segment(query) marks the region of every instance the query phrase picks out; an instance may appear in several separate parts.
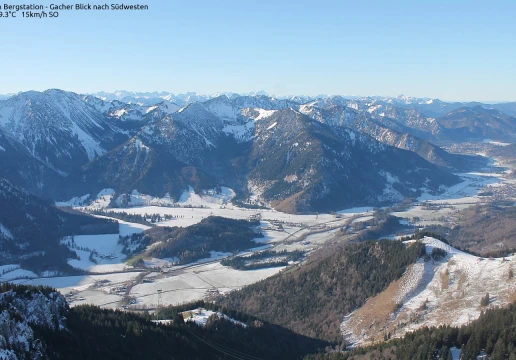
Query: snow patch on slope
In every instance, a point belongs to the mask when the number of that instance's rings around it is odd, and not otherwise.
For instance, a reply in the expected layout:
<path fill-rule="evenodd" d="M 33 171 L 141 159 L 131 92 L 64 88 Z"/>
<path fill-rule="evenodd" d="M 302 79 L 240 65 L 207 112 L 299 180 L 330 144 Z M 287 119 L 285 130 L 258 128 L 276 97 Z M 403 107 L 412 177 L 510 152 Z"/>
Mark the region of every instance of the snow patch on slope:
<path fill-rule="evenodd" d="M 355 344 L 366 344 L 388 333 L 395 337 L 402 337 L 406 332 L 413 331 L 425 326 L 438 326 L 443 325 L 460 326 L 477 319 L 484 308 L 480 306 L 480 300 L 488 292 L 490 297 L 490 306 L 506 306 L 516 298 L 516 279 L 510 276 L 510 272 L 516 271 L 514 264 L 516 256 L 493 259 L 485 259 L 460 251 L 441 241 L 430 237 L 425 237 L 423 241 L 428 255 L 435 248 L 444 250 L 446 256 L 439 260 L 420 260 L 409 268 L 399 281 L 396 292 L 391 295 L 387 291 L 374 297 L 371 301 L 382 298 L 384 305 L 387 300 L 384 296 L 392 296 L 390 301 L 399 306 L 386 319 L 377 314 L 365 314 L 362 308 L 346 317 L 341 325 L 344 335 Z M 361 319 L 367 318 L 368 324 L 363 324 Z"/>
<path fill-rule="evenodd" d="M 83 206 L 90 197 L 90 194 L 88 194 L 78 197 L 74 197 L 71 199 L 67 201 L 55 202 L 56 207 L 74 207 Z"/>
<path fill-rule="evenodd" d="M 97 156 L 104 154 L 107 151 L 101 147 L 100 143 L 94 140 L 93 137 L 88 134 L 84 131 L 74 122 L 72 122 L 72 133 L 78 138 L 85 150 L 87 154 L 89 161 L 93 160 Z"/>
<path fill-rule="evenodd" d="M 188 190 L 183 192 L 177 204 L 183 206 L 206 207 L 210 207 L 223 205 L 229 203 L 234 196 L 235 196 L 235 192 L 231 189 L 226 187 L 221 187 L 219 194 L 214 189 L 208 190 L 203 190 L 202 194 L 197 194 L 193 188 L 190 185 Z"/>
<path fill-rule="evenodd" d="M 185 321 L 189 322 L 193 322 L 200 326 L 205 326 L 208 320 L 211 316 L 215 314 L 219 319 L 225 319 L 230 321 L 245 328 L 248 326 L 246 324 L 229 317 L 221 312 L 216 312 L 202 308 L 198 308 L 193 310 L 182 313 L 185 318 L 186 315 Z"/>
<path fill-rule="evenodd" d="M 1 223 L 0 224 L 0 233 L 4 235 L 5 237 L 9 239 L 13 239 L 14 238 L 12 232 Z"/>
<path fill-rule="evenodd" d="M 87 206 L 85 208 L 89 210 L 102 209 L 109 207 L 110 204 L 113 196 L 114 196 L 115 192 L 115 190 L 111 188 L 107 188 L 102 190 L 97 194 L 97 195 L 95 199 Z M 73 201 L 73 199 L 70 200 L 63 203 L 68 203 Z M 85 197 L 86 195 L 82 196 Z"/>
<path fill-rule="evenodd" d="M 271 110 L 257 109 L 253 109 L 256 110 L 258 112 L 258 116 L 255 117 L 255 120 L 260 120 L 271 116 L 278 111 L 276 110 Z"/>
<path fill-rule="evenodd" d="M 267 130 L 270 130 L 274 128 L 277 124 L 277 122 L 275 122 L 272 124 L 268 127 L 267 126 Z"/>
<path fill-rule="evenodd" d="M 227 125 L 221 130 L 225 133 L 232 136 L 239 142 L 246 142 L 252 139 L 254 136 L 255 125 L 253 121 L 249 121 L 243 124 L 233 124 Z"/>

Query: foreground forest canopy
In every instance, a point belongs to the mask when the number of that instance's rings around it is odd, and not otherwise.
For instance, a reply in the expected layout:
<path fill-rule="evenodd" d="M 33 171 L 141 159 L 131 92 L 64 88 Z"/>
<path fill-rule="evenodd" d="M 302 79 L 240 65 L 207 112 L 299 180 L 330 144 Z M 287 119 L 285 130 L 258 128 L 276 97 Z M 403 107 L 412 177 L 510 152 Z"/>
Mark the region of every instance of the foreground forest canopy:
<path fill-rule="evenodd" d="M 266 359 L 347 360 L 377 359 L 400 360 L 452 359 L 452 351 L 456 353 L 460 349 L 462 359 L 476 359 L 477 355 L 483 353 L 493 359 L 516 359 L 516 303 L 504 309 L 492 308 L 482 313 L 479 319 L 459 328 L 444 326 L 437 328 L 423 328 L 400 339 L 393 339 L 370 346 L 349 351 L 326 352 L 336 344 L 306 337 L 252 316 L 211 303 L 201 301 L 163 308 L 153 317 L 171 319 L 164 325 L 155 323 L 152 316 L 147 313 L 137 314 L 101 309 L 94 306 L 80 306 L 70 309 L 62 296 L 50 288 L 7 284 L 1 284 L 0 289 L 0 314 L 6 326 L 0 327 L 0 358 L 30 359 L 37 353 L 51 359 L 252 359 Z M 222 312 L 230 318 L 212 315 L 203 327 L 184 318 L 183 312 L 196 308 L 203 308 Z"/>
<path fill-rule="evenodd" d="M 220 310 L 202 301 L 177 307 L 164 308 L 157 316 L 167 316 L 172 320 L 165 325 L 156 324 L 148 313 L 139 314 L 101 309 L 97 307 L 88 305 L 68 308 L 64 298 L 53 289 L 46 287 L 35 287 L 7 284 L 1 284 L 0 289 L 0 317 L 4 326 L 0 326 L 0 359 L 19 359 L 45 358 L 56 359 L 233 359 L 298 359 L 307 354 L 321 351 L 330 344 L 326 342 L 308 338 L 262 320 L 233 311 L 228 312 L 232 318 L 238 319 L 242 324 L 214 315 L 209 318 L 205 326 L 183 320 L 180 312 L 194 309 L 200 306 Z"/>

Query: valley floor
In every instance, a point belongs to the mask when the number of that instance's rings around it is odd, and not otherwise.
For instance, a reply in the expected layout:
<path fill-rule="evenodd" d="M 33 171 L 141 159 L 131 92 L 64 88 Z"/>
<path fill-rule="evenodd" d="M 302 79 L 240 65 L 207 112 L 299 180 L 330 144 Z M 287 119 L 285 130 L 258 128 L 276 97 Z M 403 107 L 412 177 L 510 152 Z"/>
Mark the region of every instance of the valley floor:
<path fill-rule="evenodd" d="M 145 263 L 148 269 L 135 269 L 125 263 L 125 256 L 122 252 L 122 247 L 118 242 L 119 235 L 123 236 L 144 231 L 148 226 L 119 220 L 120 226 L 120 234 L 75 236 L 66 238 L 62 241 L 79 254 L 80 260 L 69 260 L 69 264 L 77 268 L 88 271 L 89 275 L 61 277 L 38 277 L 33 273 L 28 274 L 30 279 L 17 279 L 16 283 L 31 285 L 49 285 L 66 295 L 71 305 L 92 304 L 108 308 L 117 308 L 122 307 L 135 310 L 154 309 L 159 305 L 175 305 L 229 292 L 271 276 L 283 270 L 285 267 L 274 267 L 248 271 L 237 270 L 221 265 L 219 261 L 233 254 L 211 251 L 211 257 L 186 265 L 175 265 L 175 259 L 164 259 L 146 258 Z M 264 250 L 287 251 L 301 250 L 308 253 L 333 240 L 338 229 L 357 218 L 370 216 L 372 208 L 359 208 L 345 210 L 338 214 L 304 215 L 292 215 L 270 210 L 259 210 L 262 218 L 260 227 L 264 237 L 255 239 L 257 247 L 237 254 L 241 256 Z M 158 222 L 157 226 L 186 226 L 199 222 L 205 217 L 212 215 L 223 216 L 238 219 L 246 219 L 257 211 L 234 207 L 221 209 L 216 206 L 210 209 L 202 208 L 176 208 L 152 206 L 109 210 L 122 210 L 127 213 L 152 214 L 172 214 L 178 218 L 192 216 L 188 221 L 174 220 Z M 91 251 L 95 252 L 94 261 L 90 257 Z M 282 223 L 282 230 L 275 225 Z"/>
<path fill-rule="evenodd" d="M 177 266 L 174 259 L 145 258 L 146 269 L 135 269 L 127 265 L 117 237 L 144 231 L 149 226 L 120 221 L 120 234 L 78 236 L 62 239 L 80 256 L 80 260 L 69 260 L 72 266 L 88 271 L 89 275 L 58 277 L 41 277 L 13 265 L 0 277 L 0 281 L 12 280 L 29 285 L 50 285 L 66 295 L 72 306 L 80 304 L 93 304 L 109 308 L 123 308 L 137 310 L 154 309 L 159 305 L 179 304 L 190 301 L 209 298 L 217 294 L 230 292 L 281 272 L 285 267 L 276 267 L 247 271 L 237 270 L 220 265 L 220 260 L 233 254 L 211 252 L 211 257 L 188 265 Z M 480 298 L 488 292 L 490 296 L 490 306 L 504 305 L 516 299 L 514 279 L 508 275 L 516 258 L 484 260 L 456 250 L 438 240 L 426 238 L 427 251 L 437 247 L 446 251 L 446 257 L 439 261 L 420 261 L 409 268 L 402 278 L 376 297 L 369 299 L 366 305 L 346 317 L 342 324 L 342 330 L 347 339 L 359 345 L 381 340 L 386 336 L 402 336 L 405 332 L 423 326 L 445 324 L 460 325 L 477 318 L 481 311 Z M 132 214 L 156 214 L 173 216 L 172 220 L 157 222 L 158 226 L 191 226 L 212 215 L 244 220 L 258 215 L 261 219 L 260 227 L 265 237 L 256 239 L 256 248 L 240 253 L 240 256 L 265 249 L 280 251 L 300 250 L 308 254 L 315 250 L 336 242 L 340 229 L 371 220 L 373 208 L 354 208 L 332 214 L 292 215 L 269 209 L 252 210 L 234 206 L 224 198 L 209 196 L 204 198 L 187 191 L 181 199 L 183 207 L 147 205 L 160 202 L 137 193 L 132 195 L 139 206 L 127 208 L 115 208 L 107 210 Z M 412 233 L 421 227 L 433 224 L 453 225 L 460 210 L 477 203 L 484 203 L 498 197 L 516 200 L 516 182 L 503 171 L 484 170 L 460 175 L 464 182 L 447 189 L 440 196 L 424 194 L 411 205 L 391 214 L 403 218 L 408 227 L 404 234 Z M 110 202 L 110 191 L 103 191 L 91 206 L 104 209 Z M 96 253 L 93 262 L 90 257 L 92 251 Z M 225 196 L 232 193 L 225 189 Z"/>

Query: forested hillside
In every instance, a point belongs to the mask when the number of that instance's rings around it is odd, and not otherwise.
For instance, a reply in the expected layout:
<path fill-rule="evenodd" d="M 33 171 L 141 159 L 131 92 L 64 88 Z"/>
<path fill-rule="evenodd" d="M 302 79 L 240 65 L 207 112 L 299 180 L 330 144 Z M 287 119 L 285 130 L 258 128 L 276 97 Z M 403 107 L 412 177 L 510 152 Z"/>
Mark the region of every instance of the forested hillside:
<path fill-rule="evenodd" d="M 239 310 L 288 328 L 306 336 L 334 341 L 340 338 L 340 324 L 344 316 L 364 304 L 367 298 L 381 292 L 393 281 L 399 278 L 404 272 L 407 266 L 425 254 L 424 244 L 417 242 L 407 248 L 402 242 L 387 241 L 369 241 L 351 245 L 323 260 L 307 264 L 249 286 L 220 300 L 221 305 Z"/>
<path fill-rule="evenodd" d="M 210 216 L 199 223 L 188 227 L 154 227 L 140 234 L 135 234 L 121 240 L 127 245 L 132 242 L 139 244 L 136 249 L 144 249 L 150 245 L 143 255 L 158 258 L 177 257 L 180 263 L 192 262 L 202 258 L 210 257 L 210 251 L 231 252 L 252 248 L 259 245 L 253 239 L 264 236 L 254 228 L 259 225 L 259 221 L 238 220 L 214 216 Z"/>
<path fill-rule="evenodd" d="M 41 200 L 22 189 L 13 185 L 0 177 L 0 264 L 11 264 L 21 262 L 22 268 L 38 271 L 48 270 L 69 272 L 74 270 L 65 262 L 69 258 L 74 258 L 76 254 L 60 244 L 61 238 L 69 235 L 118 233 L 118 223 L 110 220 L 97 218 L 77 212 L 63 211 Z"/>

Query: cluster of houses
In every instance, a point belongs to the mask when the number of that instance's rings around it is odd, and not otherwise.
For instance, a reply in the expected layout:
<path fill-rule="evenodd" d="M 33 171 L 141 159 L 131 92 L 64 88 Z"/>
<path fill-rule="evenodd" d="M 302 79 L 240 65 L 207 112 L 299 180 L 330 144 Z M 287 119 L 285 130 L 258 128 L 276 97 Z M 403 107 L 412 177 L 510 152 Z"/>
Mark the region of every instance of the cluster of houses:
<path fill-rule="evenodd" d="M 127 292 L 129 285 L 130 284 L 122 284 L 124 285 L 116 286 L 110 289 L 109 293 L 111 294 L 120 295 L 125 295 Z"/>
<path fill-rule="evenodd" d="M 106 254 L 99 254 L 96 250 L 92 250 L 91 253 L 95 256 L 102 259 L 107 259 L 112 260 L 118 258 L 113 253 L 105 255 Z"/>

